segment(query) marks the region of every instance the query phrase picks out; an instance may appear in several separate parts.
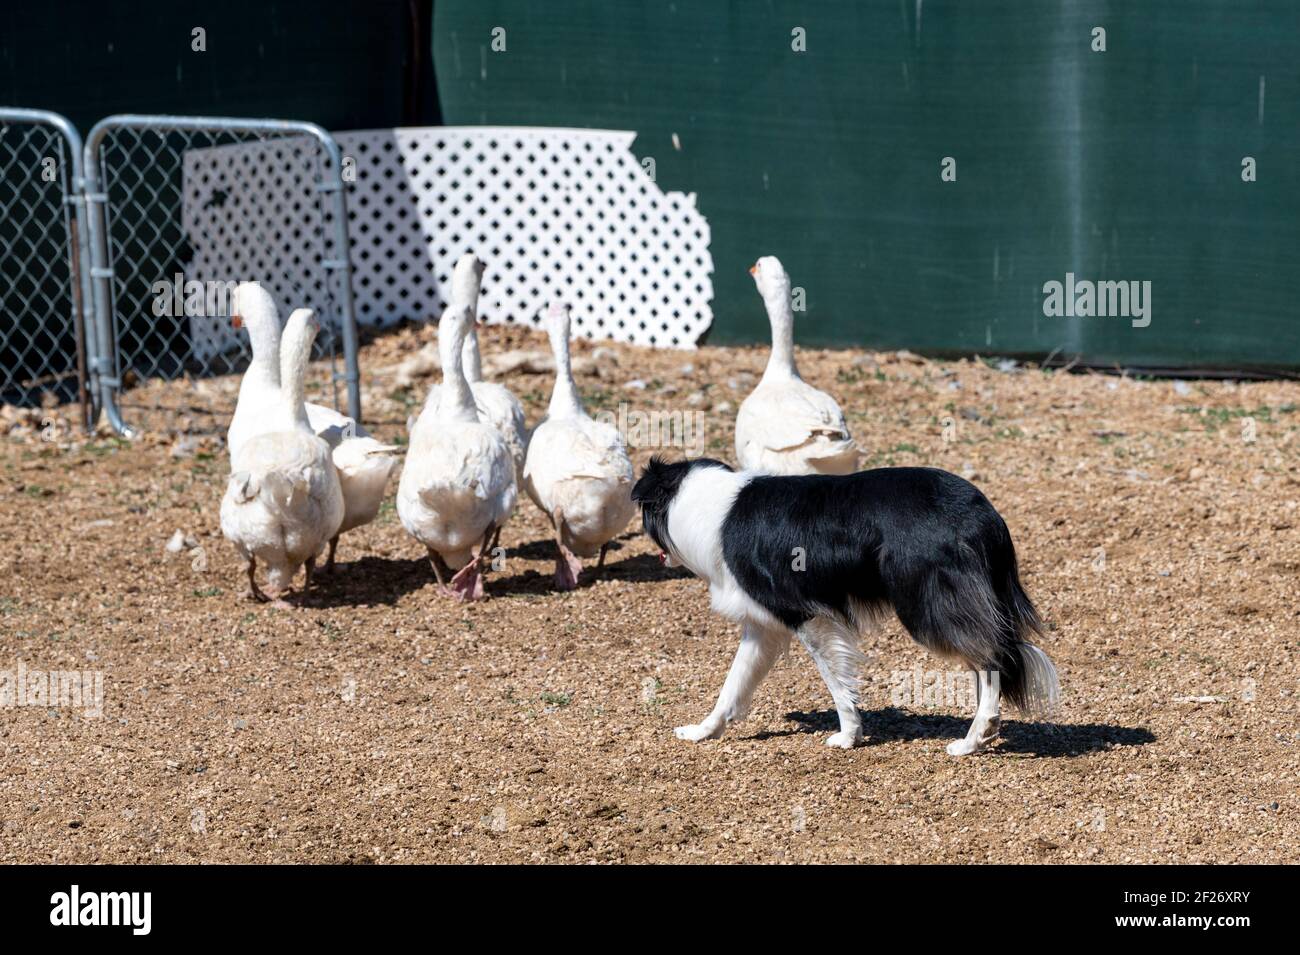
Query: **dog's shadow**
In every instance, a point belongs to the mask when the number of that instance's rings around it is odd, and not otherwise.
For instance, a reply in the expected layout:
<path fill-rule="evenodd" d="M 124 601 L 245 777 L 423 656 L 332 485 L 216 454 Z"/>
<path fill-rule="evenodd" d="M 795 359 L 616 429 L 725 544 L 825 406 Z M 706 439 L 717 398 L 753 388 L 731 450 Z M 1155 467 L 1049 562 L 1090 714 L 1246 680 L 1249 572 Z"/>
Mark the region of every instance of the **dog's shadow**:
<path fill-rule="evenodd" d="M 1120 746 L 1139 746 L 1156 741 L 1155 735 L 1143 727 L 1127 727 L 1104 724 L 1061 724 L 1003 719 L 1000 740 L 995 746 L 995 751 L 1024 754 L 1037 758 L 1066 757 L 1107 750 Z M 866 746 L 890 742 L 923 739 L 956 739 L 964 737 L 971 719 L 937 714 L 919 714 L 893 707 L 862 713 Z M 801 725 L 796 729 L 756 733 L 753 738 L 758 739 L 808 733 L 831 733 L 839 730 L 838 717 L 833 709 L 811 712 L 789 712 L 785 717 Z"/>

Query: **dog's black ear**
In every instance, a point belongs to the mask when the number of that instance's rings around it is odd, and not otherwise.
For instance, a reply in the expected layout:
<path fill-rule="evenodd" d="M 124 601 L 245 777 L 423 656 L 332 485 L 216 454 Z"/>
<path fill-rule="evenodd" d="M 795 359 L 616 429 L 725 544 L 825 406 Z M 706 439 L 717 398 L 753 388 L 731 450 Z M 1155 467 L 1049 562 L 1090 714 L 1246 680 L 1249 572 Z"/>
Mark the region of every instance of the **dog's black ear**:
<path fill-rule="evenodd" d="M 631 499 L 641 507 L 642 524 L 645 531 L 661 550 L 668 552 L 671 548 L 667 527 L 669 509 L 683 477 L 690 466 L 687 462 L 670 463 L 658 456 L 651 458 L 632 490 Z"/>
<path fill-rule="evenodd" d="M 666 509 L 677 493 L 683 481 L 694 468 L 715 467 L 729 471 L 733 470 L 723 462 L 708 458 L 688 460 L 668 461 L 658 455 L 650 459 L 641 476 L 634 486 L 631 497 L 634 502 L 646 507 Z"/>
<path fill-rule="evenodd" d="M 632 487 L 632 503 L 637 504 L 645 504 L 653 493 L 653 489 L 659 482 L 659 474 L 663 467 L 663 461 L 655 454 L 641 472 L 641 476 Z"/>
<path fill-rule="evenodd" d="M 631 496 L 633 502 L 640 504 L 655 500 L 660 494 L 660 490 L 663 486 L 669 467 L 668 463 L 660 456 L 656 455 L 651 458 L 644 469 L 641 477 L 634 486 Z"/>

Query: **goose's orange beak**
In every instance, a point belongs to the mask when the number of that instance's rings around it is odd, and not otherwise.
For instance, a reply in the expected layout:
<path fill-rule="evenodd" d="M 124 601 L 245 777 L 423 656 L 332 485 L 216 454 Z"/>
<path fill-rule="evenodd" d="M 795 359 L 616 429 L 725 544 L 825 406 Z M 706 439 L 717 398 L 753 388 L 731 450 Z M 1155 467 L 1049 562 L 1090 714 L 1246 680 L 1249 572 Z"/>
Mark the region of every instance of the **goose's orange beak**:
<path fill-rule="evenodd" d="M 749 268 L 749 273 L 753 276 L 757 276 L 759 269 L 758 264 L 756 263 Z"/>
<path fill-rule="evenodd" d="M 231 317 L 231 327 L 237 330 L 243 328 L 243 317 L 239 314 L 233 314 Z"/>

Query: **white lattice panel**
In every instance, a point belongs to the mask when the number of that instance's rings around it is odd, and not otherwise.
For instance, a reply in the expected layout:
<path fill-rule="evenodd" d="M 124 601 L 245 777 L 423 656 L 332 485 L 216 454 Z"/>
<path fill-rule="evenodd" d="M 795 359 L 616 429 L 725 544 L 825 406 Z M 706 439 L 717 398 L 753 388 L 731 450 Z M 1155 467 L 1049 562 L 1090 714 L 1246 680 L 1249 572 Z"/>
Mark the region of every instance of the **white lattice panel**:
<path fill-rule="evenodd" d="M 709 227 L 690 195 L 661 192 L 630 150 L 634 132 L 541 128 L 439 127 L 336 133 L 342 152 L 356 161 L 356 178 L 348 197 L 359 322 L 387 325 L 402 319 L 434 319 L 444 307 L 452 267 L 460 255 L 471 250 L 486 263 L 479 315 L 487 322 L 536 322 L 551 299 L 570 303 L 576 333 L 592 339 L 613 339 L 663 347 L 693 347 L 711 324 L 712 264 Z"/>
<path fill-rule="evenodd" d="M 711 324 L 712 274 L 709 227 L 691 195 L 661 192 L 630 150 L 634 132 L 540 128 L 440 127 L 338 133 L 335 137 L 356 175 L 348 187 L 349 225 L 357 322 L 380 326 L 438 318 L 445 306 L 453 264 L 466 250 L 476 253 L 486 264 L 479 311 L 485 322 L 536 322 L 552 299 L 569 303 L 576 335 L 665 347 L 692 348 Z M 184 225 L 195 254 L 185 273 L 196 279 L 257 278 L 267 283 L 283 309 L 300 303 L 322 308 L 327 299 L 318 267 L 311 256 L 320 214 L 300 179 L 307 171 L 300 159 L 283 153 L 287 140 L 187 152 Z M 225 327 L 202 328 L 194 340 L 207 350 L 231 344 Z M 229 194 L 224 208 L 210 205 L 214 184 Z"/>
<path fill-rule="evenodd" d="M 258 281 L 272 293 L 283 316 L 294 307 L 312 306 L 327 326 L 334 318 L 320 257 L 330 254 L 329 242 L 322 246 L 321 209 L 315 183 L 318 146 L 303 136 L 283 139 L 185 150 L 182 166 L 182 227 L 194 255 L 184 267 L 186 282 Z M 202 361 L 240 346 L 227 317 L 217 315 L 217 303 L 209 300 L 203 314 L 189 318 L 193 355 Z"/>

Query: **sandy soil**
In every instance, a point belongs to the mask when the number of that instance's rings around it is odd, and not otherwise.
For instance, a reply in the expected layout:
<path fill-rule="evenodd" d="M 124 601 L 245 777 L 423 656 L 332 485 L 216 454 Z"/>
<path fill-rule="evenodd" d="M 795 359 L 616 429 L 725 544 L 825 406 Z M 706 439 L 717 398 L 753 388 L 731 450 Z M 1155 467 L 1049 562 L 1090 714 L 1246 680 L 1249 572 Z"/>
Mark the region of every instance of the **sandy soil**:
<path fill-rule="evenodd" d="M 838 396 L 872 465 L 934 464 L 971 477 L 1006 516 L 1020 551 L 1024 581 L 1052 628 L 1044 645 L 1061 670 L 1064 705 L 1050 722 L 1007 721 L 996 751 L 966 760 L 945 756 L 944 743 L 963 734 L 970 714 L 944 672 L 892 622 L 870 637 L 863 707 L 869 744 L 845 753 L 822 745 L 835 723 L 828 695 L 805 653 L 796 647 L 761 688 L 753 714 L 724 740 L 688 745 L 671 730 L 708 712 L 736 644 L 735 628 L 711 615 L 702 583 L 659 568 L 651 543 L 630 527 L 606 569 L 573 594 L 552 593 L 548 526 L 527 500 L 501 538 L 509 553 L 483 604 L 461 606 L 435 592 L 429 567 L 388 504 L 377 523 L 343 539 L 340 572 L 293 612 L 242 602 L 235 555 L 219 534 L 218 506 L 228 466 L 219 439 L 168 430 L 212 428 L 204 409 L 230 409 L 235 380 L 144 387 L 132 393 L 127 412 L 156 426 L 132 443 L 69 431 L 66 408 L 30 413 L 4 409 L 0 489 L 0 668 L 102 671 L 103 717 L 44 705 L 0 709 L 0 862 L 757 861 L 1300 862 L 1300 516 L 1297 512 L 1300 384 L 1148 381 L 849 351 L 800 353 L 804 376 Z M 593 407 L 700 412 L 706 452 L 730 459 L 734 409 L 761 371 L 766 351 L 711 348 L 676 354 L 580 343 L 580 383 Z M 367 419 L 383 437 L 399 436 L 428 379 L 402 390 L 390 368 L 430 336 L 408 329 L 365 347 Z M 517 371 L 505 377 L 537 421 L 550 390 L 547 376 Z M 542 336 L 519 329 L 487 329 L 484 353 L 544 348 Z M 179 528 L 181 552 L 165 547 Z"/>

